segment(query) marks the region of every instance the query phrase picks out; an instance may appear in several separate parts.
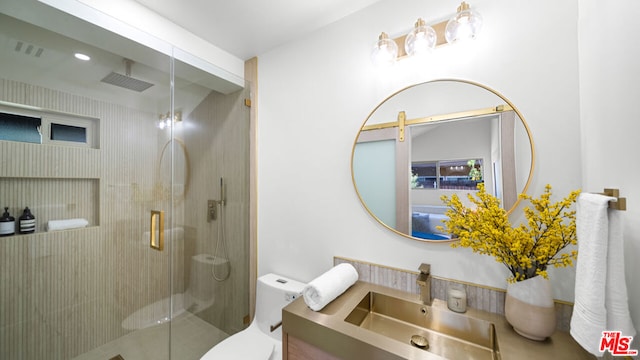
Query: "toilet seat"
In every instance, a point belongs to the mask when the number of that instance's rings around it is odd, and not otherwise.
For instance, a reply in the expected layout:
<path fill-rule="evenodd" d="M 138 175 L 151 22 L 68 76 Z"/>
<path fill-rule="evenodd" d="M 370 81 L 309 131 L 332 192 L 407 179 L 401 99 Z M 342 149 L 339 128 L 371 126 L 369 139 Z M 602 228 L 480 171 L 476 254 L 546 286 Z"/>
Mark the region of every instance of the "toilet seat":
<path fill-rule="evenodd" d="M 200 360 L 218 360 L 222 359 L 229 360 L 245 360 L 249 359 L 256 360 L 265 360 L 269 359 L 278 345 L 276 340 L 268 336 L 259 330 L 258 326 L 253 323 L 248 328 L 234 335 L 227 338 L 208 351 Z"/>

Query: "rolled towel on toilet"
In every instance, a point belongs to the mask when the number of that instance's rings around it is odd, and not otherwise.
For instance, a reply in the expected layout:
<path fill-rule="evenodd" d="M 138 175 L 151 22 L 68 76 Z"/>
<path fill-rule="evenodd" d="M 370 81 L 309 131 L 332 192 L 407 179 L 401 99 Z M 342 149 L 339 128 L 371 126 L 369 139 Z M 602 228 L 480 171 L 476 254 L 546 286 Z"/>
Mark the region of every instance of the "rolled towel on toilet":
<path fill-rule="evenodd" d="M 47 226 L 47 230 L 50 231 L 70 229 L 79 228 L 83 228 L 89 225 L 88 220 L 81 218 L 76 218 L 74 219 L 56 220 L 52 220 L 48 221 Z"/>
<path fill-rule="evenodd" d="M 343 293 L 358 280 L 358 274 L 355 268 L 351 264 L 343 263 L 334 267 L 310 282 L 303 290 L 303 297 L 305 302 L 309 308 L 315 311 L 319 311 L 336 298 Z"/>

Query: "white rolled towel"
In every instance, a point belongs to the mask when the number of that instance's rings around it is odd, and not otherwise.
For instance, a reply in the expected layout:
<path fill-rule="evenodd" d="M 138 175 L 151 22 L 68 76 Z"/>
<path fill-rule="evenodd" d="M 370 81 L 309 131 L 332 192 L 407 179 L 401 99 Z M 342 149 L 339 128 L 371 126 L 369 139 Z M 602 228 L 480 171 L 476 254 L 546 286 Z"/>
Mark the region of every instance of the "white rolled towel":
<path fill-rule="evenodd" d="M 81 228 L 85 227 L 89 224 L 87 220 L 82 218 L 74 218 L 76 219 L 53 220 L 48 221 L 47 226 L 48 231 L 63 230 L 68 229 Z"/>
<path fill-rule="evenodd" d="M 343 293 L 358 280 L 358 274 L 355 268 L 351 264 L 343 263 L 338 265 L 311 281 L 303 290 L 303 297 L 305 302 L 309 308 L 315 311 L 319 311 L 336 298 Z"/>

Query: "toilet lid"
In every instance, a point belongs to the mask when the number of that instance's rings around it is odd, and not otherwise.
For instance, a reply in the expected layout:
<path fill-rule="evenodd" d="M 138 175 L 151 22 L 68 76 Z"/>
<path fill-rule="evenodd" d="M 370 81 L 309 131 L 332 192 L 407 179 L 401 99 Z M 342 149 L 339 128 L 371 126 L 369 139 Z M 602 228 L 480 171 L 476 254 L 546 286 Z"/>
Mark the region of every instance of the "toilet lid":
<path fill-rule="evenodd" d="M 229 337 L 209 350 L 200 360 L 218 360 L 223 359 L 236 360 L 245 360 L 249 359 L 262 360 L 267 360 L 273 352 L 276 345 L 275 341 L 269 338 L 267 335 L 252 327 L 249 328 L 234 335 Z"/>

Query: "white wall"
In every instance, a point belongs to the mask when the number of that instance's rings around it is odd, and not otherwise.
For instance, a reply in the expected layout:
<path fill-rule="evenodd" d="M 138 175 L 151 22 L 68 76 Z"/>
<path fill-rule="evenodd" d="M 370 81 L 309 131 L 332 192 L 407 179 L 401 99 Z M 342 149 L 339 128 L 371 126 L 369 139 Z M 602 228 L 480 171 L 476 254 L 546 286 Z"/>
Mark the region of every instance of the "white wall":
<path fill-rule="evenodd" d="M 627 197 L 628 209 L 624 214 L 625 226 L 624 230 L 626 278 L 632 318 L 636 329 L 640 329 L 640 283 L 637 278 L 640 273 L 640 220 L 640 190 L 639 186 L 640 170 L 634 160 L 637 153 L 638 134 L 640 130 L 636 106 L 640 92 L 640 70 L 636 62 L 640 55 L 640 41 L 626 41 L 627 32 L 623 29 L 630 29 L 640 15 L 640 2 L 629 0 L 617 2 L 615 7 L 596 0 L 580 2 L 580 35 L 579 39 L 580 53 L 580 105 L 582 138 L 583 188 L 590 191 L 599 191 L 606 187 L 620 188 L 623 196 Z M 636 336 L 633 348 L 640 349 L 640 337 Z M 621 41 L 612 41 L 614 36 L 621 36 Z"/>
<path fill-rule="evenodd" d="M 330 268 L 334 254 L 401 268 L 416 270 L 421 262 L 432 263 L 432 274 L 503 288 L 508 274 L 506 268 L 489 257 L 473 254 L 465 249 L 451 249 L 449 245 L 424 243 L 400 237 L 387 231 L 368 215 L 358 200 L 351 181 L 350 160 L 352 145 L 362 123 L 373 109 L 390 94 L 409 85 L 438 78 L 457 78 L 475 81 L 495 89 L 516 105 L 530 125 L 536 147 L 536 166 L 530 192 L 538 196 L 548 182 L 559 196 L 581 187 L 581 171 L 577 31 L 578 1 L 517 1 L 479 0 L 471 4 L 483 14 L 485 22 L 482 36 L 468 48 L 450 46 L 437 49 L 433 57 L 423 64 L 404 61 L 385 73 L 377 72 L 369 62 L 369 52 L 379 33 L 384 30 L 394 37 L 409 31 L 418 16 L 439 20 L 453 14 L 459 1 L 427 2 L 416 0 L 384 0 L 303 39 L 259 56 L 259 119 L 258 132 L 259 274 L 274 271 L 306 282 Z M 573 300 L 574 267 L 551 271 L 556 299 Z"/>
<path fill-rule="evenodd" d="M 452 1 L 437 4 L 411 0 L 383 1 L 326 28 L 299 42 L 291 43 L 260 56 L 259 151 L 259 274 L 275 271 L 307 282 L 332 266 L 332 256 L 338 255 L 406 269 L 416 269 L 421 262 L 432 263 L 432 274 L 505 288 L 506 270 L 492 259 L 442 245 L 412 241 L 386 231 L 369 216 L 359 203 L 350 178 L 350 153 L 357 131 L 372 109 L 392 93 L 408 85 L 438 78 L 461 78 L 485 84 L 500 92 L 517 106 L 530 126 L 536 146 L 536 165 L 529 193 L 539 196 L 547 182 L 553 186 L 555 195 L 562 196 L 577 188 L 596 192 L 605 187 L 619 187 L 629 202 L 625 214 L 625 262 L 631 314 L 636 327 L 640 326 L 640 283 L 636 279 L 640 269 L 637 259 L 640 254 L 640 190 L 637 186 L 640 169 L 631 158 L 640 128 L 634 106 L 640 93 L 640 70 L 635 62 L 640 56 L 640 44 L 629 30 L 640 15 L 640 3 L 628 0 L 613 7 L 597 0 L 577 1 L 475 1 L 472 5 L 483 13 L 485 24 L 484 32 L 471 49 L 440 48 L 427 63 L 420 65 L 405 61 L 386 73 L 375 72 L 367 55 L 380 30 L 395 36 L 407 31 L 417 16 L 438 19 L 448 15 L 457 4 Z M 556 298 L 573 301 L 575 267 L 550 271 Z M 620 36 L 622 41 L 612 42 L 613 36 Z"/>

